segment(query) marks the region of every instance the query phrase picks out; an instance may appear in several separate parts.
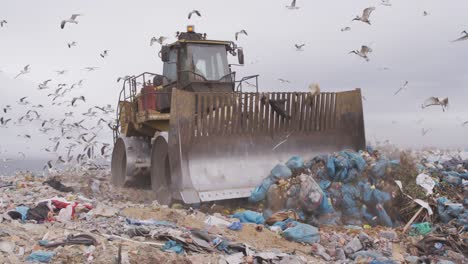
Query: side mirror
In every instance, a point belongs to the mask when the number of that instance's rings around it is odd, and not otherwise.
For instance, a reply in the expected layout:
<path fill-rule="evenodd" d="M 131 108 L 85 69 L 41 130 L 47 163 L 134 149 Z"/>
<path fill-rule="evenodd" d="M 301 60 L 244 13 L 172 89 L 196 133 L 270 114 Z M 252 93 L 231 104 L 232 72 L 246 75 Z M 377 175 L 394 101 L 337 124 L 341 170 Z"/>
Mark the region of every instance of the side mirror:
<path fill-rule="evenodd" d="M 244 56 L 243 49 L 239 48 L 237 51 L 238 59 L 239 64 L 244 65 Z"/>
<path fill-rule="evenodd" d="M 169 54 L 170 50 L 169 46 L 165 45 L 163 46 L 162 47 L 160 53 L 161 60 L 164 62 L 169 62 L 170 58 L 169 60 Z"/>

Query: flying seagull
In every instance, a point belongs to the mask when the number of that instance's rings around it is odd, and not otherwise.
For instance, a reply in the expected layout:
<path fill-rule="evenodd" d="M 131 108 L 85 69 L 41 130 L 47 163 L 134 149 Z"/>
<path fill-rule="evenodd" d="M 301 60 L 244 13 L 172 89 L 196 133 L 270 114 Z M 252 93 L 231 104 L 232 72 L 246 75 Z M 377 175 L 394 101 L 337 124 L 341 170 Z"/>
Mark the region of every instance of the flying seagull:
<path fill-rule="evenodd" d="M 238 36 L 241 34 L 245 34 L 244 35 L 248 36 L 247 32 L 243 29 L 241 30 L 240 31 L 235 33 L 235 39 L 238 40 Z"/>
<path fill-rule="evenodd" d="M 168 37 L 163 36 L 159 36 L 161 37 L 157 38 L 153 36 L 150 41 L 150 46 L 153 46 L 155 42 L 156 42 L 162 45 L 163 43 L 167 38 Z"/>
<path fill-rule="evenodd" d="M 6 113 L 7 113 L 7 111 L 11 110 L 11 106 L 10 105 L 7 105 L 3 108 L 3 112 Z"/>
<path fill-rule="evenodd" d="M 78 16 L 83 16 L 80 14 L 71 14 L 73 15 L 69 18 L 71 19 L 63 20 L 61 23 L 61 29 L 65 29 L 64 28 L 67 22 L 68 23 L 78 24 L 78 21 L 76 20 Z"/>
<path fill-rule="evenodd" d="M 311 84 L 309 86 L 310 95 L 312 96 L 316 96 L 314 95 L 320 94 L 320 88 L 319 84 L 315 83 Z"/>
<path fill-rule="evenodd" d="M 0 119 L 0 123 L 2 126 L 6 126 L 9 121 L 11 121 L 11 117 L 10 119 L 4 119 L 4 117 L 1 117 Z"/>
<path fill-rule="evenodd" d="M 74 41 L 70 43 L 68 43 L 68 47 L 70 48 L 76 46 L 77 44 L 78 43 Z"/>
<path fill-rule="evenodd" d="M 81 97 L 76 97 L 72 99 L 71 105 L 74 106 L 75 106 L 76 101 L 79 100 L 83 100 L 81 101 L 86 102 L 85 97 L 83 96 L 79 96 Z"/>
<path fill-rule="evenodd" d="M 369 61 L 368 54 L 372 52 L 373 50 L 369 47 L 365 45 L 362 45 L 360 50 L 356 50 L 349 52 L 349 54 L 353 53 L 363 58 L 367 61 Z"/>
<path fill-rule="evenodd" d="M 188 19 L 191 19 L 192 15 L 195 14 L 200 17 L 201 17 L 201 15 L 199 11 L 198 10 L 195 10 L 191 11 L 188 15 Z"/>
<path fill-rule="evenodd" d="M 303 46 L 304 48 L 305 44 L 295 44 L 296 51 L 303 51 Z"/>
<path fill-rule="evenodd" d="M 51 81 L 53 80 L 49 79 L 47 80 L 46 80 L 42 83 L 39 84 L 38 87 L 39 90 L 50 88 L 46 85 Z"/>
<path fill-rule="evenodd" d="M 424 11 L 423 14 L 423 16 L 426 16 L 431 15 L 426 11 Z"/>
<path fill-rule="evenodd" d="M 84 70 L 87 70 L 89 72 L 94 71 L 100 67 L 85 67 Z"/>
<path fill-rule="evenodd" d="M 462 126 L 468 125 L 468 121 L 466 121 L 462 123 Z"/>
<path fill-rule="evenodd" d="M 430 129 L 428 129 L 422 128 L 421 132 L 422 136 L 424 136 L 433 129 L 428 128 Z"/>
<path fill-rule="evenodd" d="M 449 99 L 447 98 L 441 98 L 433 97 L 429 97 L 429 98 L 425 100 L 421 107 L 424 109 L 430 106 L 439 105 L 441 106 L 443 111 L 448 107 Z"/>
<path fill-rule="evenodd" d="M 394 96 L 401 92 L 402 90 L 406 88 L 409 82 L 407 81 L 406 80 L 402 87 L 399 88 L 394 94 Z"/>
<path fill-rule="evenodd" d="M 468 40 L 468 32 L 465 30 L 460 34 L 465 35 L 457 39 L 452 41 L 453 42 L 463 41 Z"/>
<path fill-rule="evenodd" d="M 388 6 L 392 6 L 392 3 L 391 5 L 390 0 L 381 0 L 381 5 Z"/>
<path fill-rule="evenodd" d="M 288 80 L 283 79 L 279 78 L 278 81 L 280 81 L 282 83 L 290 83 L 290 81 Z"/>
<path fill-rule="evenodd" d="M 361 17 L 357 16 L 351 21 L 360 21 L 368 24 L 371 25 L 369 18 L 371 14 L 376 8 L 374 7 L 371 7 L 364 9 Z"/>
<path fill-rule="evenodd" d="M 351 31 L 351 27 L 346 27 L 344 28 L 341 29 L 342 32 Z"/>
<path fill-rule="evenodd" d="M 120 82 L 121 80 L 125 80 L 131 77 L 132 76 L 127 75 L 126 76 L 120 77 L 117 78 L 117 82 Z"/>
<path fill-rule="evenodd" d="M 285 7 L 291 10 L 298 9 L 300 8 L 297 6 L 296 5 L 296 0 L 293 0 L 290 5 L 288 5 Z"/>
<path fill-rule="evenodd" d="M 27 65 L 22 69 L 24 70 L 21 70 L 19 74 L 15 76 L 15 79 L 21 75 L 26 74 L 30 72 L 30 66 L 29 64 Z"/>
<path fill-rule="evenodd" d="M 60 70 L 56 71 L 57 75 L 63 75 L 68 71 L 66 70 Z"/>
<path fill-rule="evenodd" d="M 3 25 L 9 23 L 5 20 L 0 20 L 0 27 L 1 27 L 5 26 Z"/>
<path fill-rule="evenodd" d="M 106 58 L 104 57 L 108 56 L 108 54 L 109 50 L 105 50 L 99 55 L 103 58 Z"/>

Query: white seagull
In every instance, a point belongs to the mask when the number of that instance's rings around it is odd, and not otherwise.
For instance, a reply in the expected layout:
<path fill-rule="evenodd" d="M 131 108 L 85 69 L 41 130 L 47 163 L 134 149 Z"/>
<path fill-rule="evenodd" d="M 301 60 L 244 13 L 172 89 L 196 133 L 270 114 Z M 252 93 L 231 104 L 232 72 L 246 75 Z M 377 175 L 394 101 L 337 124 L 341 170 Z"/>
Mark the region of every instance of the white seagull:
<path fill-rule="evenodd" d="M 0 20 L 0 27 L 1 27 L 5 26 L 3 25 L 9 23 L 5 20 Z"/>
<path fill-rule="evenodd" d="M 21 70 L 19 74 L 15 76 L 15 79 L 19 77 L 21 75 L 26 74 L 30 72 L 30 66 L 29 64 L 27 65 L 22 69 L 24 70 Z"/>
<path fill-rule="evenodd" d="M 368 24 L 371 25 L 369 18 L 371 14 L 376 8 L 374 7 L 371 7 L 364 9 L 361 17 L 357 16 L 351 21 L 360 21 Z"/>
<path fill-rule="evenodd" d="M 303 51 L 303 46 L 304 48 L 305 44 L 295 44 L 296 51 Z"/>
<path fill-rule="evenodd" d="M 104 57 L 108 56 L 108 54 L 109 50 L 105 50 L 99 55 L 103 58 L 106 58 Z"/>
<path fill-rule="evenodd" d="M 247 32 L 243 29 L 241 30 L 240 31 L 235 33 L 235 39 L 238 40 L 238 36 L 241 34 L 245 34 L 244 35 L 248 36 Z"/>
<path fill-rule="evenodd" d="M 198 10 L 195 10 L 191 11 L 188 15 L 188 19 L 191 19 L 192 15 L 195 14 L 200 17 L 201 17 L 201 15 L 199 11 Z"/>
<path fill-rule="evenodd" d="M 70 48 L 76 46 L 77 44 L 78 43 L 74 41 L 70 43 L 68 43 L 68 47 Z"/>
<path fill-rule="evenodd" d="M 162 45 L 163 43 L 167 38 L 168 37 L 163 36 L 159 36 L 161 37 L 157 38 L 153 36 L 150 41 L 150 46 L 153 46 L 155 42 L 156 42 Z"/>
<path fill-rule="evenodd" d="M 285 7 L 291 10 L 299 9 L 298 5 L 297 7 L 296 4 L 296 0 L 293 0 L 290 5 L 288 5 Z"/>
<path fill-rule="evenodd" d="M 460 34 L 465 35 L 457 39 L 452 41 L 453 42 L 463 41 L 468 40 L 468 32 L 465 30 Z"/>
<path fill-rule="evenodd" d="M 71 19 L 63 20 L 61 23 L 61 29 L 65 29 L 64 28 L 67 22 L 68 23 L 78 24 L 78 21 L 76 20 L 78 16 L 83 16 L 80 14 L 71 14 L 73 15 L 69 18 Z"/>
<path fill-rule="evenodd" d="M 367 61 L 369 61 L 368 54 L 372 52 L 373 50 L 369 47 L 365 45 L 362 45 L 360 50 L 356 50 L 349 52 L 349 54 L 353 53 L 363 58 Z"/>

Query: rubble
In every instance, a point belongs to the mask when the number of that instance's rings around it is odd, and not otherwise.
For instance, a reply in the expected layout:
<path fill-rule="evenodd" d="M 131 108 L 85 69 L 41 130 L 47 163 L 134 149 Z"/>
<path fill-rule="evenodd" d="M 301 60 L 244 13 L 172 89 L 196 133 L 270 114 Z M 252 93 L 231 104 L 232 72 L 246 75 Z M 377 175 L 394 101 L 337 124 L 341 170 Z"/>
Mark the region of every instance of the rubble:
<path fill-rule="evenodd" d="M 455 154 L 424 152 L 403 153 L 400 159 L 387 159 L 381 152 L 369 151 L 354 152 L 345 151 L 315 157 L 308 161 L 295 156 L 284 164 L 279 164 L 252 194 L 248 203 L 239 203 L 242 207 L 218 204 L 189 207 L 179 204 L 170 207 L 158 205 L 150 190 L 114 188 L 109 182 L 109 172 L 104 170 L 86 171 L 62 171 L 47 178 L 22 174 L 0 178 L 0 263 L 21 263 L 28 260 L 52 263 L 115 263 L 119 258 L 122 263 L 314 263 L 332 262 L 365 263 L 391 263 L 398 262 L 417 263 L 428 260 L 434 263 L 464 263 L 468 252 L 467 219 L 467 187 L 465 175 L 468 171 L 468 163 Z M 42 182 L 55 180 L 74 191 L 63 192 Z"/>

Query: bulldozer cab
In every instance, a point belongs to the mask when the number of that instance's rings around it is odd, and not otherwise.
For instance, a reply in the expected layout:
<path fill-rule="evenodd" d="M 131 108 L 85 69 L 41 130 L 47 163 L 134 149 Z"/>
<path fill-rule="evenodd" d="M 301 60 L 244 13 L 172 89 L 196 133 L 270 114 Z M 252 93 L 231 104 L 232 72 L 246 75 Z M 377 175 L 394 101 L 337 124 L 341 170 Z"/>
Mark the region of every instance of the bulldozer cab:
<path fill-rule="evenodd" d="M 167 81 L 165 85 L 169 88 L 176 86 L 178 89 L 196 92 L 225 92 L 234 91 L 235 85 L 235 72 L 232 72 L 228 61 L 228 54 L 237 55 L 238 48 L 231 42 L 211 40 L 206 40 L 206 35 L 194 32 L 192 27 L 189 26 L 188 31 L 179 35 L 179 40 L 172 44 L 163 46 L 160 53 L 161 58 L 164 63 L 163 70 L 163 75 Z M 243 51 L 241 56 L 243 61 Z"/>

